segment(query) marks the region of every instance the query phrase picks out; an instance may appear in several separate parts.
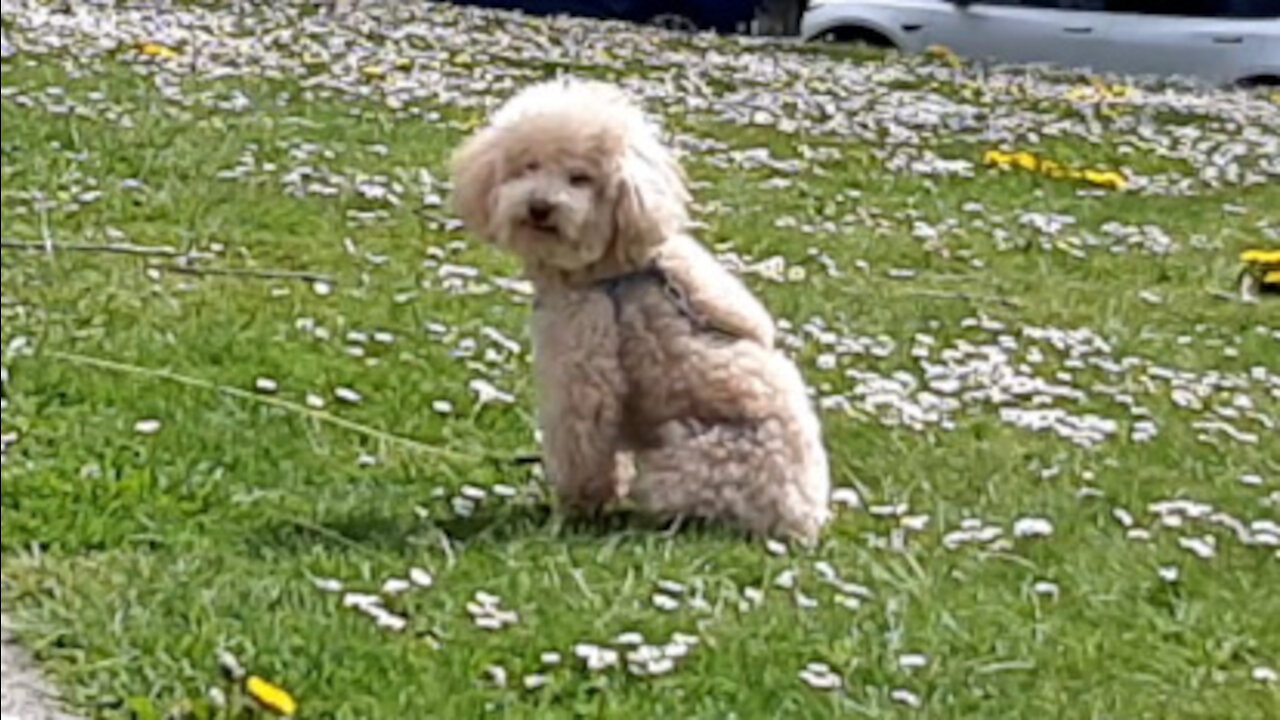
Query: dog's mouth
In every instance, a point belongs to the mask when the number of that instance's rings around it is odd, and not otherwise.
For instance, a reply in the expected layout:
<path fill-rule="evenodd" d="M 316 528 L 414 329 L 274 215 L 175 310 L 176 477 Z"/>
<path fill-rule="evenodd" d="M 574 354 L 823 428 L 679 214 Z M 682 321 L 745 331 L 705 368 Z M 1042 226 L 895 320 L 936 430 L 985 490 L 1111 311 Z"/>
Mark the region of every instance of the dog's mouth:
<path fill-rule="evenodd" d="M 531 219 L 525 219 L 522 224 L 526 227 L 533 230 L 538 233 L 550 235 L 559 235 L 559 229 L 557 225 L 551 221 L 539 221 Z"/>

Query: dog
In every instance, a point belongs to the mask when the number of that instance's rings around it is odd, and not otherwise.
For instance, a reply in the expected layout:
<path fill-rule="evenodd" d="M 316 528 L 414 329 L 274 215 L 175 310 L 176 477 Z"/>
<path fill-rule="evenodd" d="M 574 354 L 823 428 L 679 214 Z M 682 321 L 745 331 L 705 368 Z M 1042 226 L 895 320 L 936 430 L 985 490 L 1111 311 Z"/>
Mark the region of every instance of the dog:
<path fill-rule="evenodd" d="M 517 257 L 534 289 L 532 319 L 533 363 L 544 469 L 561 509 L 568 515 L 591 515 L 622 499 L 657 517 L 730 523 L 750 534 L 814 544 L 830 517 L 828 461 L 820 423 L 798 368 L 775 344 L 774 318 L 744 284 L 688 233 L 690 196 L 686 174 L 662 139 L 660 129 L 620 87 L 606 82 L 570 78 L 539 82 L 516 92 L 455 150 L 450 161 L 452 207 L 467 231 Z"/>

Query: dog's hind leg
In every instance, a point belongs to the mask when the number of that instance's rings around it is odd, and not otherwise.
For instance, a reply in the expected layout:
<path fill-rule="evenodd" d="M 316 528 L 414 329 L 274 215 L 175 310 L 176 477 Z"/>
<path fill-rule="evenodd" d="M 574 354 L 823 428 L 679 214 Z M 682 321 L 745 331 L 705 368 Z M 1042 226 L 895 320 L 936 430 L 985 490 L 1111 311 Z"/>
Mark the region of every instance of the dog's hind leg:
<path fill-rule="evenodd" d="M 660 428 L 661 446 L 637 453 L 638 472 L 629 497 L 646 512 L 669 518 L 693 517 L 729 522 L 755 535 L 784 537 L 808 543 L 815 542 L 828 517 L 829 483 L 825 453 L 819 442 L 803 436 L 804 428 L 777 418 L 749 423 L 704 424 L 692 421 L 672 421 Z"/>

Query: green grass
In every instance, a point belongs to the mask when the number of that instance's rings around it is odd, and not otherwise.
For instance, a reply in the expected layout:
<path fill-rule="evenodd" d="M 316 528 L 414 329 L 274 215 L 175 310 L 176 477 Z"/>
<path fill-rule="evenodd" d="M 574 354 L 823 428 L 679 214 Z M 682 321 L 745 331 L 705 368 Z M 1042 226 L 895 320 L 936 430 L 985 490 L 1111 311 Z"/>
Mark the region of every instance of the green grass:
<path fill-rule="evenodd" d="M 3 223 L 5 241 L 95 243 L 115 238 L 213 253 L 200 267 L 302 271 L 331 276 L 332 294 L 317 294 L 306 281 L 151 271 L 166 257 L 5 249 L 3 259 L 4 432 L 17 434 L 3 468 L 4 610 L 80 712 L 97 717 L 231 716 L 208 707 L 219 647 L 297 694 L 305 718 L 608 717 L 1271 718 L 1280 704 L 1277 687 L 1250 679 L 1253 668 L 1280 663 L 1276 553 L 1201 520 L 1161 530 L 1147 503 L 1189 497 L 1246 522 L 1275 517 L 1280 447 L 1255 420 L 1236 422 L 1265 438 L 1257 444 L 1197 442 L 1196 413 L 1170 403 L 1169 383 L 1143 375 L 1155 365 L 1245 378 L 1235 391 L 1214 390 L 1207 402 L 1227 406 L 1236 393 L 1274 420 L 1280 404 L 1250 368 L 1276 368 L 1276 305 L 1217 301 L 1207 291 L 1232 289 L 1237 251 L 1280 222 L 1280 184 L 1228 188 L 1177 199 L 1122 193 L 1090 198 L 1049 179 L 977 169 L 973 179 L 888 172 L 868 143 L 725 124 L 706 117 L 673 118 L 684 133 L 795 158 L 799 142 L 841 153 L 781 191 L 760 185 L 772 172 L 727 170 L 698 155 L 686 155 L 708 226 L 699 235 L 757 259 L 777 254 L 809 271 L 803 284 L 747 279 L 777 314 L 797 325 L 817 317 L 842 336 L 883 336 L 895 344 L 884 357 L 848 355 L 820 370 L 811 339 L 796 351 L 808 379 L 826 395 L 851 389 L 845 370 L 919 372 L 909 352 L 916 334 L 987 344 L 995 335 L 961 323 L 978 315 L 1003 322 L 1016 337 L 1024 327 L 1090 328 L 1113 345 L 1107 356 L 1142 360 L 1117 379 L 1042 344 L 1041 378 L 1066 369 L 1089 400 L 1058 405 L 1118 419 L 1118 435 L 1088 449 L 1002 423 L 994 406 L 966 407 L 951 431 L 886 426 L 864 411 L 823 413 L 836 486 L 857 486 L 870 504 L 906 503 L 929 524 L 901 538 L 896 519 L 843 510 L 817 549 L 778 557 L 722 528 L 669 531 L 633 517 L 568 526 L 555 515 L 537 476 L 505 459 L 534 450 L 528 359 L 486 338 L 486 326 L 526 344 L 526 304 L 490 282 L 516 273 L 513 263 L 449 227 L 445 210 L 420 205 L 419 168 L 442 178 L 445 159 L 476 110 L 442 107 L 436 123 L 324 92 L 308 102 L 291 80 L 182 80 L 187 92 L 242 90 L 254 103 L 245 113 L 169 103 L 125 58 L 89 62 L 55 54 L 4 63 L 4 86 L 35 97 L 53 85 L 92 109 L 77 117 L 3 99 Z M 1073 214 L 1077 231 L 1096 233 L 1106 221 L 1159 225 L 1182 245 L 1172 256 L 1090 249 L 1084 260 L 1044 247 L 1016 219 L 1025 210 Z M 635 630 L 657 644 L 679 631 L 701 639 L 669 676 L 587 673 L 571 647 Z M 414 565 L 431 570 L 436 586 L 387 600 L 410 620 L 405 632 L 387 632 L 310 581 L 323 576 L 369 592 Z M 398 208 L 345 191 L 333 198 L 284 194 L 278 175 L 304 161 L 348 176 L 385 174 L 408 188 Z M 948 549 L 941 539 L 970 516 L 1008 529 L 1021 516 L 1050 517 L 1054 534 L 997 547 Z M 1161 434 L 1147 445 L 1129 441 L 1129 414 L 1096 387 L 1119 383 L 1152 413 Z M 497 594 L 520 621 L 497 632 L 476 628 L 464 607 L 478 590 Z M 840 606 L 813 566 L 820 559 L 873 593 L 857 611 Z M 461 486 L 514 486 L 515 498 L 488 497 L 468 519 L 450 509 Z M 1044 150 L 1093 163 L 1120 162 L 1113 142 L 1094 146 L 1057 139 Z M 703 601 L 664 613 L 650 599 L 661 579 L 678 580 Z M 441 278 L 438 260 L 475 267 L 488 290 L 454 293 Z M 796 678 L 811 661 L 827 662 L 844 680 L 840 692 L 818 692 Z M 516 404 L 479 406 L 467 382 L 481 376 L 516 396 Z M 520 686 L 547 649 L 566 656 L 540 691 Z M 1155 530 L 1151 542 L 1130 541 L 1111 515 L 1121 507 Z M 823 235 L 773 225 L 782 216 L 805 225 L 856 217 L 861 208 L 880 221 L 852 220 Z M 1217 556 L 1202 561 L 1177 545 L 1178 536 L 1216 535 Z M 913 219 L 936 224 L 963 219 L 934 245 L 911 237 Z M 802 609 L 774 579 L 789 568 L 817 607 Z M 980 162 L 982 146 L 938 139 L 938 153 Z M 348 353 L 350 332 L 392 332 L 393 342 L 367 341 L 361 358 Z M 253 145 L 258 166 L 239 179 L 217 179 Z M 1142 157 L 1141 172 L 1186 172 L 1186 162 Z M 828 278 L 806 252 L 819 246 L 846 274 Z M 253 398 L 257 377 L 279 381 L 273 402 Z M 899 654 L 926 653 L 925 669 L 900 670 Z M 304 404 L 307 392 L 321 396 L 340 425 Z M 484 668 L 497 664 L 509 673 L 508 688 L 493 687 Z M 65 203 L 95 186 L 103 197 L 71 211 Z M 103 118 L 108 103 L 132 117 L 132 128 Z M 890 699 L 902 687 L 920 696 L 919 710 Z M 760 607 L 740 606 L 746 587 L 765 590 Z M 353 224 L 350 211 L 386 210 L 385 218 Z M 1018 249 L 1002 249 L 991 229 L 1009 229 Z M 335 401 L 338 386 L 357 389 L 361 403 Z M 894 266 L 918 270 L 911 281 L 885 277 Z M 332 153 L 293 159 L 303 142 Z M 35 189 L 58 202 L 43 209 L 26 194 Z M 1158 567 L 1179 566 L 1177 583 L 1161 580 Z M 479 347 L 470 358 L 454 357 L 463 339 Z M 1032 589 L 1041 580 L 1057 583 L 1056 598 Z M 154 435 L 134 431 L 147 418 L 162 423 Z M 1207 251 L 1187 245 L 1197 233 L 1213 241 Z M 1261 488 L 1238 482 L 1246 472 L 1263 476 Z M 1158 291 L 1164 303 L 1145 303 L 1138 290 Z M 451 415 L 431 411 L 435 400 L 453 403 Z"/>

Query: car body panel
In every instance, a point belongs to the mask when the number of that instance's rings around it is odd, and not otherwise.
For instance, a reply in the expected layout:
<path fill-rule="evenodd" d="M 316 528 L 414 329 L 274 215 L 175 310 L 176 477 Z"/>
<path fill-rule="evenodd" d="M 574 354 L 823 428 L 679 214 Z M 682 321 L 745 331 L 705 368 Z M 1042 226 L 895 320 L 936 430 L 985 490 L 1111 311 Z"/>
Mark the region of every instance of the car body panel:
<path fill-rule="evenodd" d="M 1212 83 L 1230 83 L 1252 78 L 1280 76 L 1280 17 L 1195 17 L 1110 11 L 1104 8 L 1116 5 L 1109 0 L 1061 0 L 1070 9 L 1007 5 L 976 0 L 964 6 L 945 0 L 815 0 L 801 22 L 801 39 L 815 40 L 838 28 L 861 28 L 879 33 L 904 52 L 919 52 L 930 45 L 945 45 L 963 57 L 1004 62 L 1047 63 L 1102 72 L 1196 77 Z M 1252 3 L 1245 10 L 1260 16 L 1270 11 L 1266 0 L 1217 0 L 1222 3 Z"/>
<path fill-rule="evenodd" d="M 947 2 L 934 2 L 942 8 L 936 13 L 938 19 L 924 31 L 929 44 L 945 45 L 961 56 L 1015 63 L 1050 63 L 1070 67 L 1086 66 L 1107 44 L 1106 35 L 1109 19 L 1105 13 L 1074 10 L 1048 10 L 1040 8 L 999 5 L 976 2 L 966 8 L 959 8 Z"/>
<path fill-rule="evenodd" d="M 1192 18 L 1117 13 L 1112 20 L 1109 36 L 1115 48 L 1129 49 L 1124 52 L 1112 51 L 1106 59 L 1107 67 L 1119 72 L 1139 74 L 1157 74 L 1172 73 L 1199 76 L 1215 82 L 1227 83 L 1264 75 L 1280 76 L 1280 19 Z"/>

